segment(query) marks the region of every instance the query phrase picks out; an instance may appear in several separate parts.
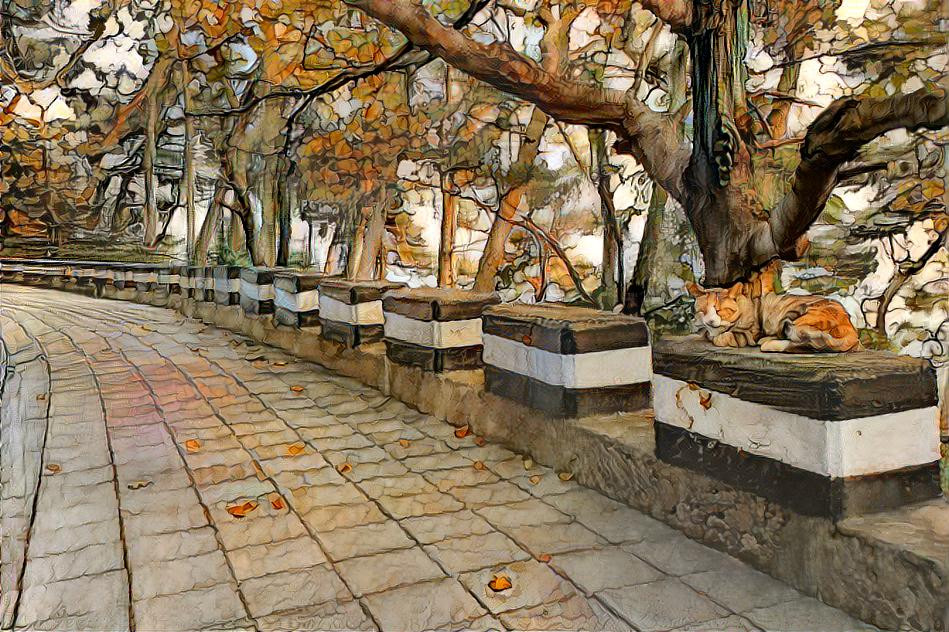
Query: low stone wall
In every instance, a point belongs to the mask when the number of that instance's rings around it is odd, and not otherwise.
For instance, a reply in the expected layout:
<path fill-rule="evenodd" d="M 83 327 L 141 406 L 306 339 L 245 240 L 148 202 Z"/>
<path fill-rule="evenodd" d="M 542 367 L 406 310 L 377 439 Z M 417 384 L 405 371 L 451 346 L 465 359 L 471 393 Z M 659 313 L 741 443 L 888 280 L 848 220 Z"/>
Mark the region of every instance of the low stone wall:
<path fill-rule="evenodd" d="M 732 488 L 699 472 L 662 462 L 656 456 L 656 442 L 651 410 L 574 419 L 553 417 L 486 391 L 482 370 L 437 373 L 388 361 L 381 341 L 351 348 L 316 335 L 316 330 L 282 326 L 270 315 L 245 314 L 239 305 L 218 305 L 173 294 L 122 289 L 102 283 L 97 295 L 173 308 L 185 315 L 247 336 L 366 383 L 414 407 L 456 425 L 468 425 L 475 432 L 560 471 L 570 471 L 578 481 L 649 514 L 701 542 L 731 554 L 809 594 L 866 621 L 888 629 L 945 630 L 949 624 L 949 541 L 943 527 L 949 519 L 949 507 L 942 498 L 886 513 L 857 516 L 839 521 L 797 513 L 755 494 Z"/>

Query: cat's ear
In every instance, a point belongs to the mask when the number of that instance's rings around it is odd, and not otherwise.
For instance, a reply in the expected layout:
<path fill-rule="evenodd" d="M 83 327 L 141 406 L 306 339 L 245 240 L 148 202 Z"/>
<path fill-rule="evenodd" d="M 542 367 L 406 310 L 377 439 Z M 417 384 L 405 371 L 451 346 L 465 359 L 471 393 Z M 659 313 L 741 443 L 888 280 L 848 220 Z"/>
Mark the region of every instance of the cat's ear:
<path fill-rule="evenodd" d="M 698 297 L 704 294 L 704 292 L 701 287 L 697 284 L 693 282 L 686 283 L 686 288 L 689 294 L 694 297 Z"/>
<path fill-rule="evenodd" d="M 740 283 L 736 283 L 727 289 L 726 294 L 729 298 L 736 298 L 742 294 L 744 287 L 743 283 L 738 282 Z"/>

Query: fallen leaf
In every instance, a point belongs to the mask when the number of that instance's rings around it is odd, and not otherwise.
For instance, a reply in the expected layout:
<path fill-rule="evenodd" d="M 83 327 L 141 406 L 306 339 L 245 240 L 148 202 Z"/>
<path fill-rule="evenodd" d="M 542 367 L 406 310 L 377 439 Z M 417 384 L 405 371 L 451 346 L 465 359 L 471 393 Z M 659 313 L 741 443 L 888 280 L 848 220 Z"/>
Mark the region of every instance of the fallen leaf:
<path fill-rule="evenodd" d="M 245 359 L 250 362 L 256 362 L 261 361 L 265 359 L 264 356 L 258 355 L 254 355 L 256 356 L 249 356 Z"/>
<path fill-rule="evenodd" d="M 481 461 L 475 461 L 474 464 L 474 468 L 477 470 L 485 470 L 485 464 Z"/>
<path fill-rule="evenodd" d="M 300 385 L 294 385 L 290 387 L 290 390 L 296 393 L 301 393 L 304 389 L 304 387 Z"/>
<path fill-rule="evenodd" d="M 464 438 L 470 433 L 469 425 L 465 425 L 458 428 L 454 431 L 454 435 L 459 439 Z"/>
<path fill-rule="evenodd" d="M 534 464 L 531 458 L 525 458 L 523 461 L 523 465 L 525 470 L 531 470 Z"/>
<path fill-rule="evenodd" d="M 559 479 L 564 482 L 569 481 L 573 478 L 574 474 L 571 472 L 559 472 L 558 475 Z"/>
<path fill-rule="evenodd" d="M 194 353 L 198 353 L 200 350 L 200 348 L 198 347 L 189 347 L 189 350 Z"/>
<path fill-rule="evenodd" d="M 400 446 L 404 448 L 408 448 L 411 444 L 410 440 L 404 439 L 400 439 L 398 442 Z"/>
<path fill-rule="evenodd" d="M 46 393 L 41 393 L 36 396 L 36 400 L 39 401 L 43 401 L 46 399 L 47 395 Z"/>
<path fill-rule="evenodd" d="M 523 344 L 527 345 L 531 345 L 532 341 L 532 340 L 531 336 L 527 335 L 523 335 L 525 336 L 522 336 L 522 340 Z"/>
<path fill-rule="evenodd" d="M 258 507 L 258 503 L 254 501 L 248 501 L 242 504 L 228 506 L 227 509 L 228 513 L 237 518 L 243 518 Z"/>
<path fill-rule="evenodd" d="M 475 444 L 480 447 L 483 447 L 487 443 L 485 439 L 484 438 L 479 436 L 475 440 Z"/>
<path fill-rule="evenodd" d="M 552 556 L 546 553 L 539 556 L 538 560 L 543 563 L 548 563 L 552 560 Z"/>
<path fill-rule="evenodd" d="M 529 478 L 529 482 L 533 485 L 538 485 L 541 480 L 541 476 L 539 475 L 534 475 Z"/>
<path fill-rule="evenodd" d="M 700 391 L 699 396 L 699 402 L 705 411 L 711 408 L 712 395 L 708 392 Z"/>
<path fill-rule="evenodd" d="M 52 473 L 56 473 L 60 471 L 61 471 L 61 466 L 55 463 L 51 463 L 46 465 L 46 469 Z"/>
<path fill-rule="evenodd" d="M 285 508 L 285 504 L 281 496 L 277 496 L 271 499 L 271 506 L 276 510 L 281 510 Z"/>
<path fill-rule="evenodd" d="M 296 456 L 302 454 L 305 450 L 305 444 L 301 442 L 296 443 L 292 444 L 287 447 L 287 453 L 291 456 Z"/>
<path fill-rule="evenodd" d="M 337 471 L 344 474 L 352 471 L 353 467 L 350 463 L 345 462 L 336 466 Z"/>
<path fill-rule="evenodd" d="M 285 361 L 276 361 L 272 364 L 274 364 L 274 366 L 282 367 L 287 365 L 287 362 Z"/>
<path fill-rule="evenodd" d="M 151 485 L 153 481 L 147 480 L 142 480 L 140 481 L 133 481 L 127 485 L 128 489 L 135 490 L 147 487 Z"/>
<path fill-rule="evenodd" d="M 200 441 L 196 439 L 189 439 L 184 444 L 188 453 L 195 453 L 199 451 L 201 447 Z"/>
<path fill-rule="evenodd" d="M 700 389 L 701 388 L 697 384 L 693 382 L 689 382 L 687 385 L 689 389 L 690 390 L 695 391 Z"/>
<path fill-rule="evenodd" d="M 512 584 L 508 576 L 501 574 L 496 574 L 488 583 L 488 587 L 495 592 L 501 592 L 512 588 Z"/>

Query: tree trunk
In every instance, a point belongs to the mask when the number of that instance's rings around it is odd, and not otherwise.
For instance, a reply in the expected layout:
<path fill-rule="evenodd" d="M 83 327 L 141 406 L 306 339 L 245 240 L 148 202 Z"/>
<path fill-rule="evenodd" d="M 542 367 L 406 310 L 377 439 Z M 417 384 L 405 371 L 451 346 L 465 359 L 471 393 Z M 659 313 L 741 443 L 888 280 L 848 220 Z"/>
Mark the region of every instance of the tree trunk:
<path fill-rule="evenodd" d="M 250 163 L 262 163 L 259 176 L 255 178 L 256 184 L 252 189 L 256 195 L 257 201 L 260 207 L 260 224 L 257 228 L 254 246 L 255 253 L 254 260 L 256 264 L 266 267 L 273 267 L 277 260 L 277 223 L 279 212 L 279 203 L 277 189 L 279 182 L 277 171 L 280 161 L 278 157 L 255 155 Z"/>
<path fill-rule="evenodd" d="M 442 175 L 442 204 L 441 233 L 439 245 L 437 279 L 439 287 L 453 287 L 455 283 L 454 262 L 454 245 L 457 222 L 457 210 L 458 200 L 451 190 L 453 184 L 450 180 L 450 175 Z M 446 176 L 450 181 L 445 182 Z"/>
<path fill-rule="evenodd" d="M 245 236 L 243 230 L 242 222 L 236 211 L 231 211 L 229 222 L 229 234 L 228 241 L 230 249 L 236 253 L 243 253 L 246 247 Z"/>
<path fill-rule="evenodd" d="M 227 189 L 217 182 L 215 193 L 195 242 L 193 262 L 197 266 L 207 266 L 210 248 L 215 236 L 223 214 L 223 199 Z"/>
<path fill-rule="evenodd" d="M 191 76 L 189 62 L 185 59 L 181 64 L 181 74 L 183 102 L 185 113 L 185 133 L 182 181 L 179 191 L 183 196 L 183 204 L 186 210 L 186 246 L 187 258 L 189 262 L 194 261 L 195 245 L 195 226 L 196 210 L 195 195 L 196 175 L 195 170 L 194 147 L 196 136 L 194 118 L 188 114 L 192 109 L 192 101 L 190 92 Z"/>
<path fill-rule="evenodd" d="M 160 87 L 154 92 L 146 95 L 146 105 L 145 138 L 143 150 L 144 194 L 143 218 L 144 230 L 143 242 L 146 248 L 150 248 L 156 245 L 159 217 L 157 202 L 157 191 L 158 187 L 156 171 L 157 143 L 158 130 L 161 108 Z"/>
<path fill-rule="evenodd" d="M 600 210 L 603 227 L 603 246 L 601 280 L 601 286 L 597 301 L 600 308 L 609 310 L 622 301 L 623 273 L 622 268 L 623 246 L 615 211 L 613 192 L 610 188 L 606 139 L 606 132 L 602 130 L 592 130 L 589 134 L 591 146 L 596 155 L 596 184 L 600 202 Z"/>
<path fill-rule="evenodd" d="M 376 277 L 377 269 L 377 259 L 382 253 L 383 239 L 385 231 L 386 209 L 384 200 L 380 200 L 371 208 L 363 236 L 362 247 L 354 274 L 354 278 L 358 280 L 369 280 Z"/>
<path fill-rule="evenodd" d="M 505 246 L 514 226 L 508 220 L 513 219 L 527 190 L 527 184 L 523 183 L 511 188 L 500 200 L 499 208 L 492 224 L 475 279 L 473 291 L 488 292 L 495 290 L 495 278 L 504 260 Z M 516 166 L 524 171 L 531 166 L 536 158 L 540 142 L 548 122 L 548 116 L 539 108 L 535 107 L 519 148 Z"/>
<path fill-rule="evenodd" d="M 296 167 L 292 161 L 281 159 L 279 166 L 279 175 L 277 183 L 277 195 L 279 204 L 278 213 L 278 239 L 277 266 L 289 266 L 290 252 L 290 244 L 292 229 L 292 213 L 296 201 L 294 172 Z"/>

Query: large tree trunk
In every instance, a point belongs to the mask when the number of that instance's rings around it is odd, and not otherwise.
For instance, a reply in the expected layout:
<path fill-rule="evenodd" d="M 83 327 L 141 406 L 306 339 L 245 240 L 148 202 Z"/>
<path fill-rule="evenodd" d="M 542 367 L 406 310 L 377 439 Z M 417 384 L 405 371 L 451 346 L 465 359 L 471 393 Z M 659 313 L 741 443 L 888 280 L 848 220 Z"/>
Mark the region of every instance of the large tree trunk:
<path fill-rule="evenodd" d="M 161 110 L 160 87 L 154 92 L 146 95 L 146 105 L 145 138 L 143 150 L 144 194 L 143 219 L 144 229 L 143 242 L 146 248 L 154 247 L 156 243 L 159 219 L 157 200 L 157 193 L 158 187 L 156 171 L 157 140 L 160 115 Z"/>
<path fill-rule="evenodd" d="M 180 201 L 186 209 L 186 246 L 187 258 L 190 263 L 194 259 L 196 208 L 195 195 L 196 178 L 194 153 L 196 138 L 194 117 L 188 114 L 192 109 L 192 101 L 190 92 L 191 76 L 189 62 L 185 59 L 181 64 L 181 88 L 185 113 L 185 130 L 182 180 L 179 190 L 183 197 Z"/>
<path fill-rule="evenodd" d="M 230 213 L 229 224 L 229 231 L 228 240 L 229 248 L 235 253 L 243 253 L 246 247 L 245 236 L 243 230 L 242 222 L 237 212 L 232 210 Z"/>
<path fill-rule="evenodd" d="M 442 175 L 442 210 L 440 238 L 438 256 L 437 282 L 439 287 L 451 287 L 455 284 L 454 261 L 454 245 L 457 222 L 457 211 L 458 199 L 452 192 L 452 181 L 445 182 L 446 177 L 450 179 L 450 175 Z"/>
<path fill-rule="evenodd" d="M 527 190 L 526 182 L 513 187 L 502 196 L 497 213 L 492 224 L 475 279 L 473 291 L 488 292 L 495 290 L 495 278 L 504 260 L 506 244 L 514 225 L 508 220 L 513 220 Z M 549 119 L 540 108 L 534 108 L 531 119 L 521 140 L 516 165 L 521 172 L 528 171 L 536 158 L 540 142 Z"/>
<path fill-rule="evenodd" d="M 224 197 L 227 189 L 217 182 L 215 193 L 197 237 L 195 244 L 193 261 L 195 266 L 205 266 L 208 262 L 209 252 L 223 214 L 223 207 Z"/>

